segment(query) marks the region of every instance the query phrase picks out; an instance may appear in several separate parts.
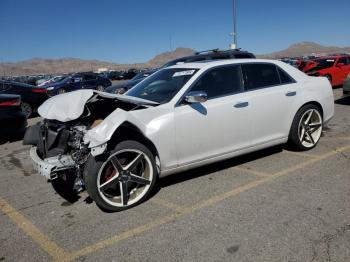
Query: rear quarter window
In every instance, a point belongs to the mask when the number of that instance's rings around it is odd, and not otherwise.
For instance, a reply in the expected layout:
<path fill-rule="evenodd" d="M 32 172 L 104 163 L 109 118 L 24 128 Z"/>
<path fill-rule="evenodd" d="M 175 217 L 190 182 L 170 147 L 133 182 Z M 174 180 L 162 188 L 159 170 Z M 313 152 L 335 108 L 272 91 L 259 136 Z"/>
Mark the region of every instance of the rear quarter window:
<path fill-rule="evenodd" d="M 270 86 L 273 86 L 281 84 L 280 78 L 278 73 L 277 68 L 274 64 L 264 63 L 250 63 L 248 64 L 243 64 L 242 67 L 244 78 L 245 85 L 244 86 L 246 90 L 250 90 L 262 88 Z"/>

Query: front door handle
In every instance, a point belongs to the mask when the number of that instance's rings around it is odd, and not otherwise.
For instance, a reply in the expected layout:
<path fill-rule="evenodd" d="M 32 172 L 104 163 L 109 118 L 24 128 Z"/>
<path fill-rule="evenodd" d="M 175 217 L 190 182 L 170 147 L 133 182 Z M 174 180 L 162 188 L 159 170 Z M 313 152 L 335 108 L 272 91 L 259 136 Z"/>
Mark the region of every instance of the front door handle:
<path fill-rule="evenodd" d="M 250 104 L 247 102 L 239 102 L 235 104 L 234 107 L 237 108 L 243 108 L 248 106 Z"/>
<path fill-rule="evenodd" d="M 291 97 L 291 96 L 295 96 L 297 92 L 295 91 L 288 91 L 286 94 L 286 96 Z"/>

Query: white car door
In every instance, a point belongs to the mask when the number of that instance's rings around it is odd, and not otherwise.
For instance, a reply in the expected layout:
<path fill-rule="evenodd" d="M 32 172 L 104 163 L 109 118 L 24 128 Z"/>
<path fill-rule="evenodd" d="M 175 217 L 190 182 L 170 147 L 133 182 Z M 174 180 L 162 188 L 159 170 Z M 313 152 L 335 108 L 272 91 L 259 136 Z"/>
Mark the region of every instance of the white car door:
<path fill-rule="evenodd" d="M 250 106 L 252 122 L 252 145 L 257 145 L 274 141 L 275 140 L 286 138 L 288 136 L 291 123 L 293 119 L 296 105 L 297 105 L 296 101 L 300 92 L 296 83 L 286 72 L 274 64 L 270 63 L 249 63 L 242 65 L 242 69 L 244 77 L 246 91 L 251 94 Z"/>
<path fill-rule="evenodd" d="M 180 102 L 174 109 L 174 115 L 176 134 L 176 149 L 178 157 L 178 164 L 181 166 L 222 155 L 243 148 L 250 147 L 251 131 L 251 127 L 249 101 L 247 101 L 247 94 L 243 92 L 243 84 L 241 70 L 239 65 L 227 65 L 208 70 L 209 71 L 203 73 L 190 89 L 187 93 L 195 91 L 203 91 L 207 93 L 208 101 L 201 103 L 194 103 L 188 104 Z"/>

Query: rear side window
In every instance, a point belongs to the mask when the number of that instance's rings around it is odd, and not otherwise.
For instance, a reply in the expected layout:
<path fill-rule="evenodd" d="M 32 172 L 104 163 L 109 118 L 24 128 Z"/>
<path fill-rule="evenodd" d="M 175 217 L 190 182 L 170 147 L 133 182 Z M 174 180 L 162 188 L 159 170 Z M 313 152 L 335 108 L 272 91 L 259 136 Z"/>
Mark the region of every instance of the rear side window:
<path fill-rule="evenodd" d="M 242 67 L 245 83 L 245 89 L 248 90 L 257 89 L 280 84 L 280 80 L 278 72 L 276 67 L 274 64 L 262 63 L 257 64 L 251 63 L 253 64 L 243 64 Z"/>
<path fill-rule="evenodd" d="M 281 83 L 282 84 L 287 84 L 296 82 L 293 80 L 295 79 L 293 79 L 283 70 L 277 66 L 277 69 L 280 77 Z"/>
<path fill-rule="evenodd" d="M 241 74 L 241 70 L 239 65 L 233 65 L 229 66 L 225 66 L 212 69 L 205 73 L 191 89 L 191 91 L 202 91 L 206 92 L 208 99 L 217 97 L 224 96 L 243 91 L 243 83 Z"/>

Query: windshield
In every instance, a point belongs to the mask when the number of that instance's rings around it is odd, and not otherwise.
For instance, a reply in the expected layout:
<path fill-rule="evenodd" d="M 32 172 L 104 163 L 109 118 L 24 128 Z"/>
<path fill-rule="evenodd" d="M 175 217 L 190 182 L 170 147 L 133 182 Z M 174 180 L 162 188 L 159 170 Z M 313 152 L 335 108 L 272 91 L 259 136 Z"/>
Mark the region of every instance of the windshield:
<path fill-rule="evenodd" d="M 335 59 L 331 58 L 333 59 L 320 59 L 314 60 L 318 65 L 323 67 L 325 68 L 332 67 L 334 65 Z"/>
<path fill-rule="evenodd" d="M 140 98 L 156 102 L 163 104 L 169 102 L 177 93 L 199 69 L 189 69 L 177 68 L 175 69 L 164 69 L 157 72 L 152 75 L 137 85 L 126 93 L 126 95 Z"/>

